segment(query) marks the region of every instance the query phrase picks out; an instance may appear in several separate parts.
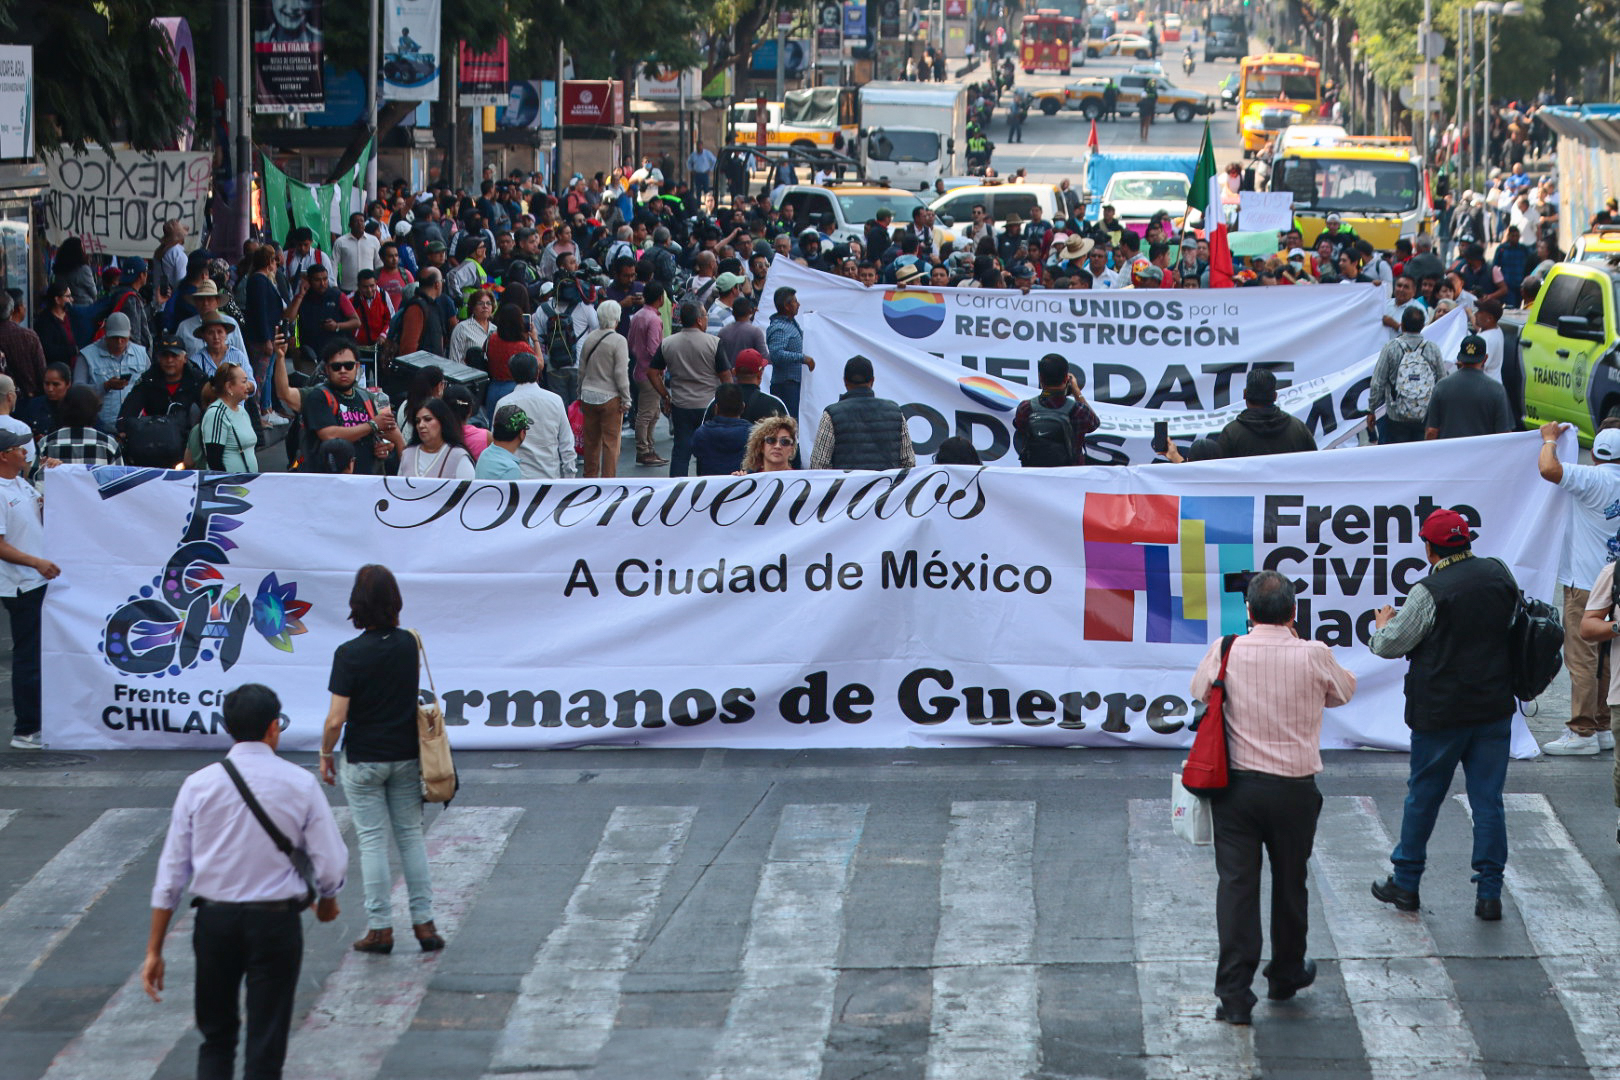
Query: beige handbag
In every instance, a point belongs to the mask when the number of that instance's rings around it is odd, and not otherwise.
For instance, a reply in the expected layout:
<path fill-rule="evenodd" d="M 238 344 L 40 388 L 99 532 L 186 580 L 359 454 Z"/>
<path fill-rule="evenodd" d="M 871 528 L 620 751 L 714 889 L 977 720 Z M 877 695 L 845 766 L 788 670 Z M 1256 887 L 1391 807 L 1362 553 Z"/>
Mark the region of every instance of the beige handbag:
<path fill-rule="evenodd" d="M 448 803 L 458 793 L 459 781 L 454 765 L 443 716 L 421 635 L 414 629 L 410 631 L 416 641 L 423 666 L 427 673 L 430 685 L 431 701 L 417 706 L 417 721 L 419 740 L 419 758 L 423 799 L 432 803 Z"/>

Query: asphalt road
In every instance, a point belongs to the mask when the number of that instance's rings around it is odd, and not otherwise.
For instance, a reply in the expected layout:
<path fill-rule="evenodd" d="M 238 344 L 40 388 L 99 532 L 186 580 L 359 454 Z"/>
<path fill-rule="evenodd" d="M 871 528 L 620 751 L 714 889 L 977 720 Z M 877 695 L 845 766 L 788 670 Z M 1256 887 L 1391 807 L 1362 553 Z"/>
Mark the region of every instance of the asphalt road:
<path fill-rule="evenodd" d="M 464 790 L 451 809 L 428 811 L 443 954 L 365 957 L 346 948 L 365 928 L 355 861 L 338 922 L 308 926 L 288 1076 L 325 1080 L 545 1077 L 551 1080 L 1132 1080 L 1154 1078 L 1552 1078 L 1620 1076 L 1620 927 L 1611 755 L 1514 763 L 1509 773 L 1510 874 L 1502 923 L 1473 919 L 1467 808 L 1448 803 L 1435 834 L 1420 915 L 1399 915 L 1372 901 L 1366 884 L 1384 874 L 1404 795 L 1405 755 L 1331 751 L 1320 783 L 1327 798 L 1313 868 L 1311 953 L 1321 961 L 1318 983 L 1289 1004 L 1260 1004 L 1252 1030 L 1213 1022 L 1213 857 L 1170 836 L 1166 805 L 1176 752 L 1008 749 L 855 751 L 619 750 L 460 754 Z M 171 936 L 169 990 L 161 1006 L 140 995 L 137 977 L 156 857 L 177 785 L 210 756 L 180 753 L 0 753 L 0 1080 L 176 1080 L 194 1073 L 185 923 Z M 1076 114 L 1030 117 L 1024 144 L 1007 144 L 999 115 L 997 167 L 1077 179 L 1088 125 Z M 1531 728 L 1551 738 L 1569 709 L 1562 679 L 1535 707 Z M 1162 123 L 1153 128 L 1154 148 L 1195 150 L 1203 125 Z M 1103 147 L 1137 147 L 1135 123 L 1101 125 Z M 1214 122 L 1220 160 L 1233 147 L 1230 112 Z M 1211 88 L 1230 64 L 1200 65 L 1190 85 Z M 396 929 L 405 932 L 404 898 L 396 894 Z M 1074 76 L 1128 63 L 1101 59 Z M 341 792 L 332 795 L 353 846 Z"/>

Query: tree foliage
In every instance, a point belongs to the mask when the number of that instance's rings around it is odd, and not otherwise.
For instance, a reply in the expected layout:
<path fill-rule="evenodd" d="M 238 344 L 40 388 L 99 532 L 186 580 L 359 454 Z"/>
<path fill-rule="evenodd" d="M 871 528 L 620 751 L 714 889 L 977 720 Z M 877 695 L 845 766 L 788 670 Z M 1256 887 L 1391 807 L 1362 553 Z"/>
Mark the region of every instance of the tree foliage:
<path fill-rule="evenodd" d="M 142 151 L 169 146 L 187 110 L 187 100 L 167 55 L 167 36 L 151 22 L 155 16 L 173 14 L 169 4 L 143 0 L 0 0 L 0 40 L 34 46 L 36 141 L 43 151 L 65 144 L 79 150 L 89 143 L 110 144 L 124 139 Z"/>

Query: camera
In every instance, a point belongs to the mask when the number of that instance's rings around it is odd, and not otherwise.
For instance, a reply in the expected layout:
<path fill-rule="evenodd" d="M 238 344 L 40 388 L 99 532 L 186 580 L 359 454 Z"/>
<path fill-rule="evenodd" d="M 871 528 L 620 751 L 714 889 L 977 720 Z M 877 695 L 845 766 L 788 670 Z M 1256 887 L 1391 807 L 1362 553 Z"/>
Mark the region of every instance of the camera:
<path fill-rule="evenodd" d="M 1223 591 L 1227 593 L 1245 594 L 1257 572 L 1250 570 L 1227 573 L 1223 575 Z"/>

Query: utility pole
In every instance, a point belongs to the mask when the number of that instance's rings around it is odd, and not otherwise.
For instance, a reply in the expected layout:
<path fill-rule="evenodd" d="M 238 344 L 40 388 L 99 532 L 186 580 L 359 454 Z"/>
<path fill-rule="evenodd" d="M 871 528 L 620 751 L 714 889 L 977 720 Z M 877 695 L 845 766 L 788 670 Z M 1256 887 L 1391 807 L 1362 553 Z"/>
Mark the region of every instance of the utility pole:
<path fill-rule="evenodd" d="M 788 26 L 784 23 L 781 10 L 777 12 L 776 39 L 777 44 L 776 63 L 775 101 L 782 101 L 785 94 L 785 75 L 786 67 L 785 56 L 788 37 Z"/>
<path fill-rule="evenodd" d="M 1420 96 L 1422 113 L 1417 133 L 1420 139 L 1419 152 L 1423 175 L 1427 175 L 1432 104 L 1430 94 L 1429 68 L 1430 36 L 1432 29 L 1432 0 L 1424 0 L 1424 11 L 1419 30 L 1420 78 L 1422 83 Z"/>
<path fill-rule="evenodd" d="M 234 206 L 239 238 L 244 240 L 250 235 L 253 180 L 253 151 L 251 126 L 253 83 L 251 71 L 249 0 L 231 3 L 229 10 L 234 17 L 233 28 L 237 62 L 232 67 L 235 73 L 236 137 L 236 180 Z"/>
<path fill-rule="evenodd" d="M 378 196 L 378 156 L 380 148 L 377 138 L 378 124 L 378 103 L 380 8 L 379 0 L 370 0 L 370 8 L 368 32 L 367 123 L 371 143 L 365 185 L 368 200 Z"/>
<path fill-rule="evenodd" d="M 1467 21 L 1467 71 L 1468 103 L 1465 114 L 1468 131 L 1467 175 L 1469 184 L 1473 184 L 1473 177 L 1476 172 L 1479 155 L 1478 139 L 1473 130 L 1474 119 L 1478 114 L 1478 97 L 1475 79 L 1475 64 L 1474 60 L 1475 42 L 1473 11 L 1471 7 L 1466 9 Z"/>
<path fill-rule="evenodd" d="M 559 30 L 556 65 L 555 114 L 553 165 L 551 180 L 551 191 L 560 197 L 561 193 L 561 178 L 563 166 L 563 132 L 564 120 L 563 111 L 564 92 L 564 42 Z"/>

